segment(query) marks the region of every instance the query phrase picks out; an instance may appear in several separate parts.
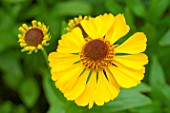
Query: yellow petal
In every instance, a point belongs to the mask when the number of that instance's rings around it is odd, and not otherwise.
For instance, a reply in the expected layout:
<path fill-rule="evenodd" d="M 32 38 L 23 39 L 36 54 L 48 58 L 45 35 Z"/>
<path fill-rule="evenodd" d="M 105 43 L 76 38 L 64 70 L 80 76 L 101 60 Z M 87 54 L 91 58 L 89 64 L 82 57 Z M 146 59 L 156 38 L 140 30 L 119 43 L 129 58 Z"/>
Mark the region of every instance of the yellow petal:
<path fill-rule="evenodd" d="M 72 40 L 80 46 L 81 47 L 84 43 L 85 45 L 85 41 L 81 30 L 82 29 L 76 28 L 72 30 L 72 35 L 68 38 L 74 38 Z"/>
<path fill-rule="evenodd" d="M 20 34 L 18 34 L 18 38 L 20 39 L 24 39 L 24 36 Z"/>
<path fill-rule="evenodd" d="M 105 80 L 102 76 L 104 75 L 99 75 L 98 78 L 97 85 L 96 86 L 96 90 L 95 103 L 99 106 L 103 105 L 105 101 L 105 96 L 106 97 L 108 97 L 108 93 L 107 91 L 107 95 L 103 94 L 104 91 L 104 94 L 106 89 L 102 89 L 102 85 L 106 86 L 101 82 L 105 82 Z M 109 98 L 106 98 L 107 99 Z"/>
<path fill-rule="evenodd" d="M 42 28 L 42 24 L 43 23 L 39 22 L 37 23 L 39 28 Z"/>
<path fill-rule="evenodd" d="M 70 92 L 64 94 L 64 95 L 67 99 L 68 100 L 74 100 L 80 96 L 84 91 L 86 86 L 86 82 L 89 74 L 91 72 L 89 70 L 85 70 L 79 77 L 76 82 L 76 83 Z"/>
<path fill-rule="evenodd" d="M 142 32 L 138 32 L 133 35 L 122 44 L 119 46 L 115 48 L 115 52 L 118 53 L 125 53 L 134 54 L 139 53 L 145 51 L 146 47 L 146 43 L 147 39 L 144 33 Z"/>
<path fill-rule="evenodd" d="M 111 27 L 114 21 L 114 16 L 111 14 L 104 14 L 103 16 L 99 16 L 94 19 L 94 23 L 97 29 L 97 34 L 98 34 L 97 38 L 103 38 Z"/>
<path fill-rule="evenodd" d="M 23 47 L 27 45 L 25 42 L 24 43 L 20 43 L 20 46 Z"/>
<path fill-rule="evenodd" d="M 43 49 L 42 45 L 40 43 L 37 48 L 41 50 Z"/>
<path fill-rule="evenodd" d="M 67 65 L 63 64 L 65 65 L 61 64 L 63 65 L 58 67 L 59 68 L 56 67 L 51 69 L 51 76 L 52 74 L 51 79 L 54 81 L 58 81 L 56 80 L 60 79 L 60 77 L 61 77 L 69 71 L 73 69 L 75 65 L 74 64 L 70 65 Z"/>
<path fill-rule="evenodd" d="M 119 90 L 120 86 L 119 86 L 111 72 L 107 69 L 109 68 L 105 69 L 107 76 L 109 82 L 115 89 L 116 90 L 119 92 Z M 113 89 L 113 91 L 114 91 L 114 90 Z M 115 93 L 116 93 L 117 92 L 115 92 Z M 113 94 L 114 94 L 114 93 L 113 92 Z"/>
<path fill-rule="evenodd" d="M 124 36 L 129 32 L 130 28 L 126 23 L 124 16 L 125 15 L 119 14 L 116 16 L 115 17 L 113 25 L 107 34 L 106 33 L 105 39 L 110 40 L 110 43 L 113 44 L 122 37 Z"/>
<path fill-rule="evenodd" d="M 67 93 L 71 92 L 75 85 L 78 79 L 78 78 L 84 69 L 85 68 L 81 65 L 76 64 L 74 65 L 70 68 L 66 68 L 67 70 L 60 71 L 58 74 L 62 74 L 61 75 L 57 82 L 56 83 L 57 88 L 59 88 L 64 94 Z"/>
<path fill-rule="evenodd" d="M 122 69 L 114 66 L 110 66 L 108 67 L 110 71 L 114 76 L 117 82 L 121 87 L 125 88 L 129 88 L 135 86 L 140 83 L 140 80 L 139 80 L 128 75 L 128 73 L 126 73 L 122 72 Z"/>
<path fill-rule="evenodd" d="M 23 27 L 19 27 L 19 31 L 24 34 L 26 33 L 26 31 Z"/>
<path fill-rule="evenodd" d="M 107 77 L 109 82 L 108 87 L 108 88 L 110 92 L 111 97 L 110 100 L 111 100 L 115 99 L 118 95 L 120 91 L 120 87 L 116 81 L 114 77 L 110 71 L 109 72 L 107 68 L 105 71 L 106 71 Z"/>
<path fill-rule="evenodd" d="M 98 16 L 95 18 L 87 20 L 83 20 L 81 23 L 81 24 L 83 27 L 85 31 L 92 39 L 99 38 L 103 38 L 105 34 L 106 34 L 112 25 L 114 21 L 114 16 L 111 14 L 106 14 Z"/>
<path fill-rule="evenodd" d="M 24 43 L 25 43 L 25 40 L 23 39 L 19 39 L 19 41 L 17 42 Z"/>
<path fill-rule="evenodd" d="M 35 20 L 32 21 L 32 26 L 35 28 L 37 25 L 37 21 Z"/>
<path fill-rule="evenodd" d="M 94 103 L 94 99 L 96 91 L 96 72 L 92 72 L 92 73 L 88 82 L 84 91 L 75 101 L 76 104 L 80 106 L 85 106 L 89 104 L 89 109 L 93 107 Z"/>
<path fill-rule="evenodd" d="M 25 24 L 22 25 L 22 26 L 25 30 L 29 30 L 29 27 Z"/>
<path fill-rule="evenodd" d="M 122 71 L 120 72 L 126 73 L 129 77 L 134 78 L 134 79 L 139 81 L 143 79 L 144 77 L 144 73 L 145 72 L 136 70 L 123 66 L 125 65 L 118 64 L 117 67 Z M 144 69 L 145 69 L 145 68 L 144 67 Z"/>
<path fill-rule="evenodd" d="M 138 53 L 140 54 L 129 55 L 119 56 L 115 55 L 114 58 L 114 59 L 113 63 L 116 64 L 116 62 L 120 63 L 125 66 L 133 69 L 137 69 L 138 70 L 142 68 L 143 66 L 144 65 L 148 63 L 148 57 L 143 53 Z"/>
<path fill-rule="evenodd" d="M 57 52 L 53 52 L 49 54 L 48 59 L 50 63 L 49 62 L 50 67 L 55 68 L 59 68 L 57 69 L 62 68 L 62 66 L 66 66 L 71 65 L 80 60 L 79 55 L 70 54 Z"/>
<path fill-rule="evenodd" d="M 99 71 L 98 81 L 97 83 L 96 90 L 95 103 L 98 105 L 103 105 L 104 103 L 114 99 L 114 98 L 118 96 L 119 90 L 119 88 L 118 88 L 112 84 L 112 82 L 107 80 L 107 79 L 104 74 L 103 71 Z"/>
<path fill-rule="evenodd" d="M 52 77 L 51 77 L 53 81 L 55 81 L 59 79 L 65 72 L 66 74 L 68 70 L 73 70 L 71 69 L 76 68 L 76 65 L 72 63 L 71 64 L 69 59 L 68 61 L 63 62 L 65 61 L 60 62 L 58 61 L 60 63 L 53 64 L 51 67 L 51 71 Z M 81 65 L 80 62 L 79 64 Z"/>
<path fill-rule="evenodd" d="M 82 34 L 80 29 L 78 28 L 73 29 L 71 32 L 68 33 L 63 35 L 61 40 L 59 41 L 59 45 L 57 49 L 57 51 L 67 53 L 76 53 L 80 52 L 82 48 L 85 43 L 85 41 Z"/>
<path fill-rule="evenodd" d="M 143 66 L 139 66 L 138 68 L 130 67 L 126 65 L 124 65 L 118 62 L 114 62 L 114 63 L 116 66 L 125 68 L 129 70 L 134 71 L 140 73 L 145 73 L 145 67 Z"/>
<path fill-rule="evenodd" d="M 93 19 L 89 19 L 91 20 L 82 20 L 81 24 L 84 29 L 84 30 L 88 35 L 90 37 L 93 39 L 95 38 L 99 38 L 97 33 L 97 29 L 93 21 Z"/>

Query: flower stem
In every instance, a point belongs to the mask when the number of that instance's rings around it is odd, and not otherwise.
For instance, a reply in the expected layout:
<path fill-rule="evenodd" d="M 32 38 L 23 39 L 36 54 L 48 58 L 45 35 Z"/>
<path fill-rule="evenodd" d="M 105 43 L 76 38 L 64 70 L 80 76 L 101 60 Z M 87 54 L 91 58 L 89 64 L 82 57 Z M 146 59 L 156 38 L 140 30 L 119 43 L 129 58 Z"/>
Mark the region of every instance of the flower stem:
<path fill-rule="evenodd" d="M 42 51 L 46 64 L 49 70 L 50 70 L 49 64 L 48 63 L 48 59 L 46 50 L 43 48 Z"/>

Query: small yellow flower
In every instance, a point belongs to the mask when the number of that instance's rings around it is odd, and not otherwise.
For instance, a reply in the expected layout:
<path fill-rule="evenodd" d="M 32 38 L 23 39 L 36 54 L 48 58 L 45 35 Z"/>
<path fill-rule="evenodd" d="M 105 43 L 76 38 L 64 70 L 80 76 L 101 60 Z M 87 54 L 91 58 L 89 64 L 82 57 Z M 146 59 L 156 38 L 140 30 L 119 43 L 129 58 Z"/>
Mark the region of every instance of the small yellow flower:
<path fill-rule="evenodd" d="M 21 34 L 18 34 L 19 41 L 17 42 L 19 42 L 21 47 L 23 47 L 22 51 L 29 51 L 29 55 L 30 54 L 34 51 L 37 52 L 38 50 L 42 50 L 43 48 L 43 46 L 47 46 L 48 45 L 47 41 L 51 40 L 49 39 L 51 38 L 49 32 L 48 34 L 48 29 L 43 23 L 39 22 L 38 22 L 35 20 L 32 21 L 32 26 L 28 26 L 25 24 L 24 24 L 20 27 L 19 28 L 19 32 L 20 30 Z"/>
<path fill-rule="evenodd" d="M 89 106 L 89 109 L 93 107 L 94 103 L 99 106 L 100 106 L 109 101 L 115 99 L 118 95 L 120 91 L 120 87 L 126 88 L 130 88 L 140 83 L 144 76 L 145 70 L 145 66 L 148 62 L 148 58 L 144 53 L 140 53 L 145 51 L 146 47 L 146 42 L 147 40 L 145 34 L 141 32 L 138 32 L 134 34 L 122 44 L 118 44 L 117 42 L 120 38 L 124 36 L 129 32 L 130 28 L 126 23 L 124 16 L 121 13 L 115 16 L 111 14 L 104 14 L 88 20 L 84 20 L 80 22 L 82 28 L 78 27 L 67 33 L 63 35 L 58 45 L 57 52 L 50 53 L 48 58 L 50 62 L 49 64 L 51 68 L 52 79 L 55 83 L 56 87 L 61 91 L 68 100 L 73 100 L 77 105 L 82 106 Z M 87 33 L 87 37 L 84 37 L 83 32 Z"/>

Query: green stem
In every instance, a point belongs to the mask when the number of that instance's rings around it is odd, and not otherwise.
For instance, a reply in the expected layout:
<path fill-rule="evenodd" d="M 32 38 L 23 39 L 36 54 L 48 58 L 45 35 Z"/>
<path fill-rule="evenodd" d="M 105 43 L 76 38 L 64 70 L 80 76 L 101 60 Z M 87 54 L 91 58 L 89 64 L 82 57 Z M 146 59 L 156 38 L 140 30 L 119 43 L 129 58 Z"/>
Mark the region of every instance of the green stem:
<path fill-rule="evenodd" d="M 48 62 L 48 58 L 46 50 L 43 48 L 42 51 L 43 55 L 45 59 L 46 64 L 49 70 L 50 70 L 49 63 Z"/>

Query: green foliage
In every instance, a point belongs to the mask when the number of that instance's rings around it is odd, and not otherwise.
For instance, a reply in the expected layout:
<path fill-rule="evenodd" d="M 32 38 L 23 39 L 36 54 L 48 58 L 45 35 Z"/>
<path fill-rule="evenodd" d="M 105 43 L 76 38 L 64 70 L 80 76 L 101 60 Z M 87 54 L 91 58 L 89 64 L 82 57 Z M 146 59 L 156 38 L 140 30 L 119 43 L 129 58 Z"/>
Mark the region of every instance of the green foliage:
<path fill-rule="evenodd" d="M 19 94 L 21 98 L 25 105 L 29 108 L 33 107 L 37 101 L 39 96 L 39 89 L 37 84 L 35 80 L 31 78 L 27 79 L 25 79 L 21 84 L 19 91 Z"/>
<path fill-rule="evenodd" d="M 149 17 L 151 18 L 148 18 L 152 21 L 150 22 L 158 22 L 161 17 L 162 17 L 165 12 L 169 7 L 169 5 L 170 1 L 168 0 L 151 0 L 150 2 L 149 13 L 147 14 L 151 15 Z M 153 15 L 155 16 L 152 16 Z"/>
<path fill-rule="evenodd" d="M 132 13 L 134 13 L 135 16 L 139 17 L 144 18 L 146 14 L 146 10 L 144 5 L 142 1 L 143 0 L 126 0 L 126 2 L 127 6 L 131 9 Z"/>
<path fill-rule="evenodd" d="M 60 2 L 54 6 L 54 10 L 56 15 L 59 16 L 71 16 L 84 15 L 88 15 L 91 11 L 91 4 L 87 3 L 89 2 L 83 1 L 68 1 L 64 2 Z"/>
<path fill-rule="evenodd" d="M 170 28 L 163 36 L 161 40 L 160 41 L 160 45 L 162 46 L 166 46 L 170 45 Z"/>
<path fill-rule="evenodd" d="M 161 67 L 157 57 L 155 56 L 154 55 L 151 61 L 151 66 L 150 77 L 150 81 L 149 81 L 152 88 L 152 92 L 151 93 L 152 98 L 154 98 L 154 100 L 160 101 L 166 106 L 163 106 L 162 110 L 163 110 L 170 105 L 167 104 L 170 102 L 170 98 L 169 94 L 170 90 L 170 86 L 166 83 L 166 79 L 162 68 Z M 161 104 L 160 107 L 162 107 Z"/>
<path fill-rule="evenodd" d="M 3 113 L 27 113 L 27 112 L 24 106 L 22 105 L 16 105 L 10 102 L 11 101 L 7 101 L 3 103 L 0 107 L 0 112 Z"/>
<path fill-rule="evenodd" d="M 170 70 L 169 60 L 170 52 L 170 0 L 95 0 L 23 0 L 0 0 L 0 113 L 170 113 Z M 147 49 L 146 53 L 149 57 L 149 63 L 146 68 L 146 72 L 145 77 L 141 84 L 130 89 L 121 89 L 121 93 L 116 99 L 100 107 L 96 106 L 89 110 L 88 107 L 79 107 L 73 102 L 67 101 L 61 92 L 55 87 L 55 83 L 51 80 L 49 71 L 45 63 L 43 56 L 41 52 L 29 55 L 26 53 L 22 53 L 21 54 L 17 36 L 19 32 L 18 27 L 25 23 L 30 24 L 31 20 L 35 19 L 43 22 L 47 25 L 52 36 L 49 46 L 45 48 L 48 53 L 56 50 L 57 42 L 66 31 L 67 22 L 76 16 L 85 15 L 96 16 L 105 13 L 111 13 L 115 14 L 122 13 L 124 14 L 128 25 L 130 25 L 131 30 L 128 36 L 129 36 L 135 32 L 141 31 L 145 33 L 147 37 Z"/>
<path fill-rule="evenodd" d="M 120 4 L 120 3 L 114 0 L 104 0 L 105 7 L 106 7 L 108 11 L 116 15 L 116 14 L 123 13 L 123 8 Z"/>
<path fill-rule="evenodd" d="M 21 81 L 22 81 L 23 75 L 20 63 L 19 62 L 19 58 L 17 54 L 11 51 L 10 52 L 6 52 L 2 55 L 0 57 L 0 67 L 4 72 L 4 76 L 2 76 L 3 81 L 8 85 L 6 86 L 8 86 L 16 90 L 17 90 L 19 86 Z M 14 79 L 15 77 L 15 81 Z"/>

